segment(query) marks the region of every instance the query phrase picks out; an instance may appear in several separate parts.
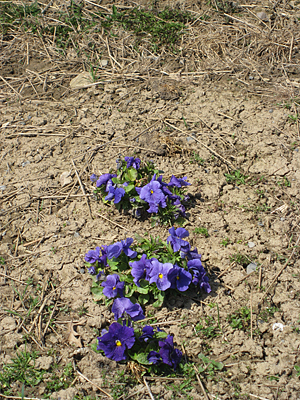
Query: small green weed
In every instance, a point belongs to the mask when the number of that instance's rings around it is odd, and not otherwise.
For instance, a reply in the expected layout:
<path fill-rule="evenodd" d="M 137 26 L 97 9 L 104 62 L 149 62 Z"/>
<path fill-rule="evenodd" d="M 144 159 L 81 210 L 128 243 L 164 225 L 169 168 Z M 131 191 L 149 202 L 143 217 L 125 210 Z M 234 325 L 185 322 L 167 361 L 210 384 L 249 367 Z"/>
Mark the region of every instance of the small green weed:
<path fill-rule="evenodd" d="M 224 364 L 220 362 L 215 361 L 210 359 L 203 354 L 202 353 L 198 355 L 198 356 L 201 361 L 203 366 L 198 367 L 198 370 L 200 374 L 204 372 L 206 372 L 209 376 L 210 378 L 214 378 L 215 372 L 222 371 L 224 367 Z"/>
<path fill-rule="evenodd" d="M 52 393 L 63 389 L 67 389 L 70 385 L 71 383 L 74 379 L 74 371 L 72 365 L 70 361 L 64 368 L 62 372 L 59 372 L 59 367 L 58 365 L 54 365 L 51 376 L 50 377 L 46 384 L 46 391 L 48 395 L 44 396 L 46 397 L 50 397 Z"/>
<path fill-rule="evenodd" d="M 232 314 L 228 315 L 227 320 L 232 328 L 241 330 L 246 331 L 249 327 L 251 317 L 251 313 L 249 308 L 245 307 L 242 307 L 242 308 L 238 310 Z"/>
<path fill-rule="evenodd" d="M 271 381 L 275 381 L 278 382 L 279 381 L 279 377 L 277 376 L 268 376 L 267 379 Z"/>
<path fill-rule="evenodd" d="M 121 396 L 127 397 L 130 388 L 136 385 L 136 379 L 132 376 L 127 375 L 124 371 L 118 371 L 114 376 L 114 382 L 110 383 L 111 389 L 111 394 L 113 399 L 117 399 Z"/>
<path fill-rule="evenodd" d="M 189 12 L 183 12 L 179 10 L 167 8 L 164 10 L 159 12 L 152 10 L 148 11 L 136 8 L 119 12 L 115 6 L 113 6 L 113 12 L 110 16 L 106 17 L 106 21 L 101 23 L 105 29 L 110 30 L 114 22 L 121 24 L 124 29 L 129 31 L 133 31 L 138 40 L 144 36 L 150 34 L 151 40 L 153 44 L 153 50 L 156 51 L 160 45 L 166 45 L 172 47 L 177 43 L 185 29 L 185 24 L 194 20 Z"/>
<path fill-rule="evenodd" d="M 233 183 L 237 185 L 244 184 L 245 184 L 245 180 L 249 177 L 247 176 L 242 174 L 240 170 L 236 170 L 231 173 L 225 174 L 226 182 L 229 183 Z"/>
<path fill-rule="evenodd" d="M 221 245 L 225 247 L 228 247 L 226 246 L 230 243 L 230 239 L 227 237 L 221 241 Z"/>
<path fill-rule="evenodd" d="M 281 310 L 275 306 L 268 306 L 270 307 L 265 307 L 267 308 L 259 313 L 259 319 L 260 317 L 263 321 L 268 322 L 269 319 L 273 317 L 274 317 L 275 312 L 277 312 Z"/>
<path fill-rule="evenodd" d="M 204 227 L 197 227 L 199 228 L 195 228 L 194 232 L 197 234 L 200 234 L 206 237 L 209 237 L 208 230 Z"/>
<path fill-rule="evenodd" d="M 5 395 L 11 395 L 11 385 L 14 383 L 19 382 L 24 384 L 24 386 L 36 386 L 42 381 L 45 371 L 41 371 L 36 369 L 34 365 L 38 355 L 35 351 L 29 353 L 25 350 L 23 351 L 17 352 L 15 358 L 12 358 L 11 362 L 3 366 L 3 369 L 0 373 L 0 391 Z"/>
<path fill-rule="evenodd" d="M 222 329 L 220 323 L 219 307 L 217 303 L 210 303 L 209 306 L 211 309 L 217 306 L 217 321 L 211 316 L 209 316 L 205 317 L 203 321 L 195 326 L 195 330 L 197 334 L 200 333 L 204 336 L 209 339 L 219 336 L 222 332 Z"/>
<path fill-rule="evenodd" d="M 247 256 L 240 253 L 238 253 L 231 255 L 229 258 L 231 263 L 234 262 L 244 267 L 246 267 L 249 263 L 250 262 L 251 264 L 251 261 Z"/>
<path fill-rule="evenodd" d="M 205 162 L 205 160 L 199 156 L 199 154 L 194 151 L 193 150 L 193 154 L 191 158 L 190 159 L 190 163 L 195 163 L 199 165 L 203 166 Z"/>
<path fill-rule="evenodd" d="M 291 187 L 291 184 L 287 177 L 284 177 L 281 181 L 277 181 L 277 185 L 280 186 Z"/>
<path fill-rule="evenodd" d="M 299 377 L 300 377 L 300 366 L 296 365 L 295 364 L 294 368 L 296 371 L 296 376 Z"/>
<path fill-rule="evenodd" d="M 257 189 L 256 191 L 255 189 L 255 192 L 258 196 L 260 198 L 264 198 L 265 197 L 264 194 L 264 190 Z"/>
<path fill-rule="evenodd" d="M 290 121 L 291 122 L 295 123 L 297 122 L 299 118 L 298 114 L 294 115 L 288 115 L 288 117 Z"/>

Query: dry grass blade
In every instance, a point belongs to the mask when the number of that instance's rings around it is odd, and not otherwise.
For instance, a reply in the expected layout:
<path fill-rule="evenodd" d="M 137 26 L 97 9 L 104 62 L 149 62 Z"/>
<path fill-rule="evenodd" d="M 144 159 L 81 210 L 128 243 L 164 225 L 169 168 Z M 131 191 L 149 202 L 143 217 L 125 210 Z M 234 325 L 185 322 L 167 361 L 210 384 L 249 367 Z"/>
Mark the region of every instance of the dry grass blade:
<path fill-rule="evenodd" d="M 76 372 L 79 376 L 80 377 L 91 384 L 107 396 L 107 397 L 112 398 L 112 396 L 107 392 L 96 384 L 89 379 L 76 369 Z"/>
<path fill-rule="evenodd" d="M 93 217 L 91 211 L 89 202 L 83 185 L 77 170 L 73 159 L 72 158 L 72 162 L 77 178 L 80 185 L 80 187 L 85 198 L 86 203 L 89 211 L 90 216 L 93 220 Z"/>
<path fill-rule="evenodd" d="M 266 298 L 271 288 L 275 282 L 276 282 L 278 278 L 287 266 L 294 255 L 294 254 L 297 249 L 300 239 L 300 235 L 299 235 L 297 240 L 294 246 L 294 248 L 291 254 L 286 262 L 277 274 L 276 274 L 267 288 L 263 297 L 262 300 Z"/>
<path fill-rule="evenodd" d="M 204 396 L 205 400 L 209 400 L 209 398 L 206 392 L 201 380 L 196 367 L 194 366 L 196 365 L 193 366 L 196 374 L 197 380 Z"/>
<path fill-rule="evenodd" d="M 129 232 L 129 230 L 123 226 L 113 221 L 99 213 L 97 213 L 97 215 L 109 222 L 116 226 L 117 226 Z"/>

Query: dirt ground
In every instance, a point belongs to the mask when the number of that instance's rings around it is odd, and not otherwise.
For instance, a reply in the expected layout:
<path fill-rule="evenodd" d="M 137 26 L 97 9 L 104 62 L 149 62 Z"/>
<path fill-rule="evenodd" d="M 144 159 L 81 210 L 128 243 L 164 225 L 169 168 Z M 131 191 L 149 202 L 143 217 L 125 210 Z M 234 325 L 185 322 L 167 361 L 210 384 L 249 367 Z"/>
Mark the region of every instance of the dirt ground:
<path fill-rule="evenodd" d="M 55 370 L 58 376 L 70 362 L 74 366 L 70 384 L 52 390 L 51 397 L 56 399 L 108 398 L 104 391 L 114 398 L 149 399 L 151 392 L 154 399 L 300 399 L 300 287 L 299 258 L 300 154 L 299 109 L 300 87 L 299 2 L 244 2 L 234 14 L 228 2 L 159 2 L 159 9 L 169 6 L 191 11 L 199 19 L 190 24 L 177 54 L 165 50 L 158 53 L 130 50 L 128 32 L 122 31 L 119 38 L 102 39 L 101 67 L 97 71 L 99 85 L 84 80 L 83 88 L 70 87 L 70 81 L 84 71 L 89 71 L 89 59 L 69 48 L 62 57 L 49 41 L 43 41 L 29 32 L 19 35 L 2 34 L 0 78 L 0 257 L 0 370 L 16 356 L 16 350 L 39 353 L 34 367 L 46 372 L 40 384 L 25 387 L 25 397 L 48 398 L 47 383 Z M 90 292 L 91 280 L 84 265 L 84 255 L 88 250 L 145 232 L 167 239 L 167 227 L 152 226 L 149 220 L 137 220 L 95 200 L 89 175 L 107 173 L 120 155 L 136 155 L 144 160 L 152 160 L 168 176 L 186 176 L 191 184 L 188 189 L 194 204 L 188 211 L 187 228 L 190 233 L 190 242 L 201 253 L 212 289 L 211 294 L 168 298 L 161 310 L 146 309 L 146 313 L 171 334 L 187 361 L 200 365 L 199 353 L 224 365 L 221 371 L 208 368 L 200 376 L 206 396 L 195 375 L 185 388 L 179 385 L 185 378 L 146 377 L 149 388 L 141 381 L 130 381 L 131 371 L 95 352 L 90 347 L 99 333 L 114 320 L 110 309 L 94 302 Z M 17 382 L 12 386 L 12 395 L 20 396 L 22 385 Z M 53 1 L 49 10 L 50 15 L 57 13 L 58 1 Z M 250 274 L 247 266 L 254 262 L 258 268 Z M 198 227 L 207 228 L 208 236 L 196 232 Z M 110 10 L 110 2 L 96 2 Z M 241 322 L 234 328 L 231 320 L 239 318 Z M 250 42 L 243 47 L 242 42 L 248 35 Z M 131 2 L 119 2 L 125 7 L 133 6 Z M 150 2 L 144 1 L 140 5 L 150 8 Z M 93 10 L 93 6 L 86 1 L 87 10 Z M 211 17 L 207 20 L 199 18 L 205 14 Z"/>

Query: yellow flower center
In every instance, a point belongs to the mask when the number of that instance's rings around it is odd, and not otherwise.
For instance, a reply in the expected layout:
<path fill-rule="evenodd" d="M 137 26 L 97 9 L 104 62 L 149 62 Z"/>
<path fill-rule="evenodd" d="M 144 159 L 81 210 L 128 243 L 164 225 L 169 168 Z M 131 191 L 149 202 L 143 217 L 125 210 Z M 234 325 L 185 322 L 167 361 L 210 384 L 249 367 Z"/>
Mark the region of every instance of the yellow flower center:
<path fill-rule="evenodd" d="M 163 278 L 163 274 L 161 273 L 157 276 L 161 279 Z"/>
<path fill-rule="evenodd" d="M 150 190 L 150 193 L 153 194 L 154 193 L 153 190 Z"/>
<path fill-rule="evenodd" d="M 121 346 L 122 345 L 121 341 L 117 340 L 115 341 L 117 342 L 115 342 L 117 346 Z"/>
<path fill-rule="evenodd" d="M 111 288 L 114 290 L 117 288 L 115 287 Z"/>
<path fill-rule="evenodd" d="M 178 277 L 180 276 L 175 277 L 177 278 L 177 280 L 181 279 Z"/>

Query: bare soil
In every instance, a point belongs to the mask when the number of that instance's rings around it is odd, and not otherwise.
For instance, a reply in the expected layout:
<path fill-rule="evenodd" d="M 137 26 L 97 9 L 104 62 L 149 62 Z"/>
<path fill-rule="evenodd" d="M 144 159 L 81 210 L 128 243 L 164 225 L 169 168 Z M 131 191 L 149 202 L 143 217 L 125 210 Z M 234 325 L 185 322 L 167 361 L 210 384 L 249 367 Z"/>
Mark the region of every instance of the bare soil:
<path fill-rule="evenodd" d="M 47 371 L 57 364 L 60 372 L 70 361 L 86 379 L 76 372 L 69 388 L 52 393 L 52 398 L 69 399 L 86 396 L 108 398 L 99 388 L 113 395 L 118 384 L 121 398 L 149 399 L 149 391 L 142 381 L 127 386 L 125 376 L 134 374 L 127 370 L 121 381 L 115 383 L 116 375 L 125 369 L 89 348 L 99 333 L 114 320 L 110 309 L 94 302 L 90 293 L 91 280 L 84 266 L 84 255 L 90 249 L 145 232 L 167 239 L 167 227 L 151 226 L 149 220 L 140 221 L 94 200 L 90 175 L 108 172 L 118 156 L 137 155 L 144 160 L 153 160 L 166 176 L 187 176 L 194 205 L 188 211 L 188 228 L 192 245 L 201 253 L 212 287 L 211 294 L 168 298 L 162 310 L 147 309 L 174 339 L 187 360 L 199 364 L 199 353 L 224 364 L 222 371 L 200 375 L 209 399 L 300 399 L 300 380 L 294 367 L 300 365 L 300 321 L 299 226 L 300 172 L 299 100 L 300 77 L 299 66 L 299 2 L 251 2 L 240 6 L 238 13 L 213 8 L 210 4 L 168 1 L 158 4 L 192 11 L 197 16 L 210 15 L 210 19 L 193 23 L 183 38 L 178 55 L 165 50 L 158 54 L 132 50 L 127 32 L 121 32 L 119 38 L 109 37 L 110 45 L 102 43 L 102 67 L 97 71 L 101 83 L 80 89 L 70 87 L 70 80 L 89 68 L 88 59 L 70 49 L 64 56 L 59 55 L 49 41 L 41 41 L 30 33 L 2 38 L 0 97 L 0 213 L 1 217 L 0 254 L 4 261 L 0 271 L 0 368 L 10 362 L 19 348 L 39 352 L 38 367 Z M 155 399 L 205 398 L 197 380 L 193 380 L 187 392 L 177 392 L 172 385 L 180 383 L 157 377 L 146 380 Z M 231 327 L 229 317 L 243 308 L 250 310 L 252 320 L 244 319 L 238 329 Z M 44 397 L 47 378 L 37 386 L 25 388 L 25 396 Z M 237 170 L 245 177 L 245 183 L 227 182 L 225 175 Z M 213 338 L 198 326 L 217 326 L 219 320 L 221 329 Z M 258 265 L 257 271 L 247 275 L 246 266 L 252 262 Z M 199 227 L 207 227 L 208 237 L 194 232 Z M 60 4 L 55 0 L 48 12 L 55 14 Z M 16 383 L 12 393 L 18 397 L 22 386 Z M 267 16 L 264 22 L 258 19 L 257 13 L 264 11 Z M 101 2 L 102 7 L 110 7 L 110 2 Z M 120 2 L 120 6 L 133 6 L 128 2 Z M 63 172 L 69 174 L 65 182 L 62 177 Z M 139 2 L 149 8 L 151 2 Z M 282 329 L 276 328 L 275 323 L 282 323 Z M 86 2 L 87 11 L 94 8 Z M 39 301 L 30 309 L 35 298 Z"/>

